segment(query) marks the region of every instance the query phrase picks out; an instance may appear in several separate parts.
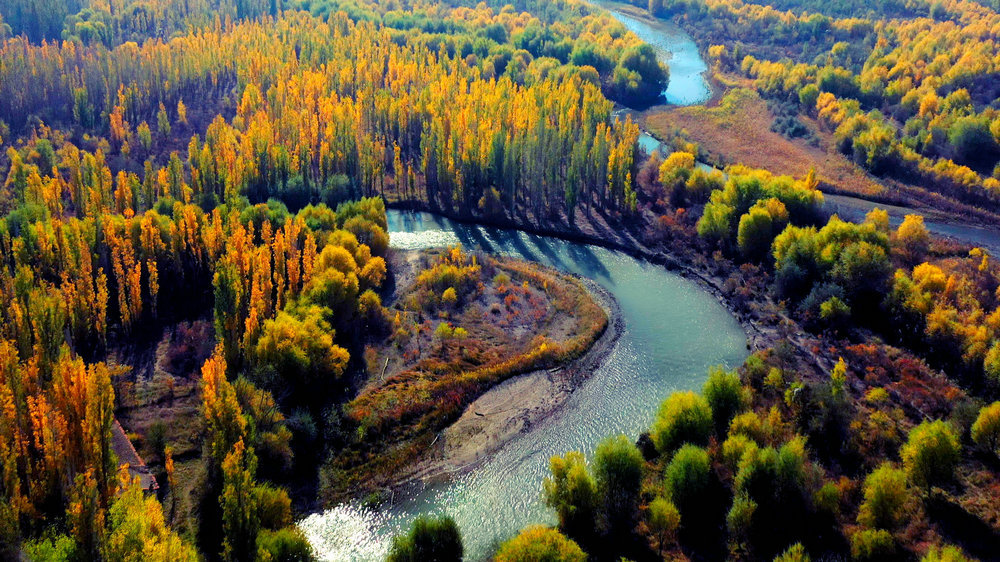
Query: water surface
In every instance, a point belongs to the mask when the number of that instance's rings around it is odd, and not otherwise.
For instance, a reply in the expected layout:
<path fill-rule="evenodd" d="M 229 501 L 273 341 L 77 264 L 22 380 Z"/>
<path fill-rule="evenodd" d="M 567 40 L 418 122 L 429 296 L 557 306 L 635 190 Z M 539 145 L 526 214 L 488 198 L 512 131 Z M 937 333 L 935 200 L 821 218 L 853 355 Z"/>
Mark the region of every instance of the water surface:
<path fill-rule="evenodd" d="M 446 512 L 460 525 L 469 561 L 484 559 L 503 541 L 531 523 L 554 523 L 554 517 L 541 502 L 541 486 L 550 456 L 575 449 L 590 454 L 606 435 L 623 433 L 634 439 L 649 426 L 660 402 L 674 390 L 700 388 L 709 366 L 719 364 L 734 367 L 746 357 L 746 338 L 739 324 L 716 299 L 689 280 L 617 251 L 519 232 L 457 223 L 431 214 L 388 211 L 391 247 L 412 250 L 460 243 L 465 247 L 535 261 L 569 272 L 589 277 L 613 293 L 620 303 L 626 330 L 605 362 L 554 415 L 509 442 L 479 467 L 451 482 L 434 484 L 393 500 L 393 506 L 377 512 L 347 504 L 307 518 L 299 524 L 324 560 L 380 560 L 388 550 L 390 537 L 404 529 L 419 513 Z"/>
<path fill-rule="evenodd" d="M 658 18 L 639 19 L 622 11 L 623 4 L 613 2 L 599 1 L 597 5 L 607 10 L 628 29 L 654 48 L 660 61 L 668 65 L 670 73 L 668 86 L 664 93 L 667 103 L 675 105 L 692 105 L 706 103 L 711 97 L 711 90 L 705 76 L 708 67 L 692 37 L 671 21 Z"/>

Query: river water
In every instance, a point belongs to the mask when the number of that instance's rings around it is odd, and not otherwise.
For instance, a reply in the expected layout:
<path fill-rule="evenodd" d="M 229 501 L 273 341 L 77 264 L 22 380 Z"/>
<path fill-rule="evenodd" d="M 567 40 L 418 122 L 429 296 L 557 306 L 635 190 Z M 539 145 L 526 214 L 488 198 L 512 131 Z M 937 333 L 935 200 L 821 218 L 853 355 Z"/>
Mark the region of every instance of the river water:
<path fill-rule="evenodd" d="M 649 44 L 656 50 L 659 60 L 669 67 L 669 82 L 664 94 L 667 103 L 675 105 L 691 105 L 705 103 L 711 98 L 711 89 L 705 77 L 708 67 L 692 37 L 671 21 L 659 18 L 637 18 L 622 11 L 626 5 L 614 2 L 600 1 L 595 3 L 610 12 L 613 17 L 621 22 L 641 39 Z"/>
<path fill-rule="evenodd" d="M 541 485 L 550 456 L 578 449 L 589 455 L 603 437 L 621 432 L 634 439 L 651 424 L 658 404 L 674 390 L 701 388 L 709 366 L 722 364 L 733 368 L 746 357 L 746 337 L 739 324 L 715 298 L 692 282 L 664 269 L 616 251 L 522 232 L 458 223 L 432 214 L 388 211 L 391 247 L 404 250 L 457 245 L 534 261 L 593 279 L 614 294 L 620 305 L 625 325 L 624 332 L 603 366 L 593 373 L 554 415 L 507 443 L 497 453 L 469 473 L 445 483 L 438 483 L 394 499 L 394 506 L 376 512 L 356 505 L 345 505 L 308 517 L 299 524 L 324 560 L 380 560 L 387 552 L 392 536 L 406 529 L 417 514 L 440 512 L 453 516 L 461 529 L 469 561 L 487 558 L 498 544 L 531 523 L 554 523 L 554 517 L 541 502 Z"/>

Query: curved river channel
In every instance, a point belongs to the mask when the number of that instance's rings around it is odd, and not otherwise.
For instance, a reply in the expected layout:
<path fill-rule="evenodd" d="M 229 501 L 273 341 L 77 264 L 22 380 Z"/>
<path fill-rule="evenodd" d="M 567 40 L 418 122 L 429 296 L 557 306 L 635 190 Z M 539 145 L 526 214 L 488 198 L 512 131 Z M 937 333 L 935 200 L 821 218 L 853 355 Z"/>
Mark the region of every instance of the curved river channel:
<path fill-rule="evenodd" d="M 651 424 L 659 403 L 675 390 L 700 388 L 711 365 L 737 366 L 746 356 L 746 337 L 739 324 L 715 298 L 688 279 L 620 252 L 517 231 L 462 224 L 432 214 L 389 210 L 390 246 L 407 250 L 461 244 L 466 247 L 538 262 L 592 279 L 616 295 L 626 328 L 605 362 L 570 397 L 557 412 L 504 445 L 498 452 L 469 472 L 447 482 L 431 484 L 393 500 L 393 505 L 375 511 L 347 504 L 308 517 L 299 524 L 323 560 L 382 560 L 394 535 L 406 529 L 417 514 L 438 512 L 450 514 L 460 526 L 468 560 L 488 559 L 498 544 L 532 523 L 554 523 L 554 517 L 541 502 L 541 484 L 548 471 L 548 458 L 573 449 L 590 455 L 601 438 L 621 432 L 634 439 Z"/>

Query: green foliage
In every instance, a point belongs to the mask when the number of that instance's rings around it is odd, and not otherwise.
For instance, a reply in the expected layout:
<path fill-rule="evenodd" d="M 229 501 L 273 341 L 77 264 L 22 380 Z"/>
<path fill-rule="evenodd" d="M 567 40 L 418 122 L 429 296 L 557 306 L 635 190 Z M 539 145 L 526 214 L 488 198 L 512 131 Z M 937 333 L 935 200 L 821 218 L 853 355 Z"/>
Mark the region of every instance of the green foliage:
<path fill-rule="evenodd" d="M 932 546 L 921 559 L 921 562 L 974 562 L 975 559 L 966 556 L 960 547 L 952 545 L 942 545 L 940 546 Z"/>
<path fill-rule="evenodd" d="M 942 420 L 930 422 L 923 422 L 911 430 L 906 444 L 901 449 L 900 454 L 908 477 L 914 484 L 928 489 L 934 484 L 949 482 L 953 477 L 954 469 L 960 458 L 961 446 L 950 425 Z"/>
<path fill-rule="evenodd" d="M 748 402 L 747 394 L 742 385 L 738 374 L 734 371 L 727 371 L 720 366 L 711 368 L 706 382 L 703 387 L 702 394 L 710 407 L 717 434 L 722 435 L 727 429 L 734 416 L 745 409 Z"/>
<path fill-rule="evenodd" d="M 709 456 L 707 450 L 689 444 L 681 447 L 673 456 L 665 471 L 664 480 L 664 486 L 670 498 L 685 517 L 698 510 L 705 500 L 705 495 L 710 485 L 711 469 Z"/>
<path fill-rule="evenodd" d="M 699 235 L 710 240 L 723 242 L 732 239 L 734 233 L 738 235 L 739 225 L 743 222 L 744 240 L 740 248 L 745 249 L 744 255 L 758 256 L 770 246 L 770 240 L 789 222 L 796 224 L 810 223 L 818 217 L 823 198 L 822 193 L 815 189 L 815 180 L 811 176 L 798 181 L 788 176 L 774 176 L 764 170 L 752 170 L 741 167 L 733 167 L 729 169 L 730 176 L 723 189 L 713 191 L 698 224 Z"/>
<path fill-rule="evenodd" d="M 81 559 L 82 555 L 79 551 L 78 546 L 72 537 L 63 534 L 52 536 L 47 536 L 27 541 L 22 544 L 22 553 L 29 562 L 71 562 Z"/>
<path fill-rule="evenodd" d="M 612 94 L 628 105 L 649 105 L 656 101 L 666 88 L 669 78 L 668 70 L 658 62 L 654 49 L 649 45 L 644 43 L 630 48 L 623 53 L 614 70 L 612 78 Z"/>
<path fill-rule="evenodd" d="M 121 562 L 143 560 L 151 562 L 186 561 L 193 562 L 199 559 L 195 550 L 192 546 L 183 542 L 166 524 L 161 507 L 155 497 L 145 497 L 143 491 L 137 483 L 132 483 L 112 505 L 108 513 L 108 534 L 106 542 L 104 559 L 110 562 Z"/>
<path fill-rule="evenodd" d="M 312 547 L 301 531 L 294 527 L 286 527 L 275 531 L 263 530 L 257 536 L 257 560 L 261 562 L 309 562 L 315 559 Z"/>
<path fill-rule="evenodd" d="M 866 477 L 864 485 L 864 500 L 861 505 L 857 519 L 859 524 L 867 527 L 891 529 L 900 521 L 905 504 L 909 496 L 909 492 L 906 485 L 906 474 L 903 470 L 895 469 L 890 463 L 883 463 Z"/>
<path fill-rule="evenodd" d="M 678 509 L 670 500 L 663 497 L 657 497 L 649 504 L 648 525 L 650 529 L 658 539 L 661 553 L 664 544 L 667 538 L 675 533 L 680 525 L 681 519 L 681 515 Z"/>
<path fill-rule="evenodd" d="M 1000 400 L 982 408 L 971 428 L 971 436 L 974 442 L 982 448 L 995 454 L 1000 456 Z"/>
<path fill-rule="evenodd" d="M 626 536 L 631 533 L 637 519 L 644 461 L 638 448 L 624 434 L 605 438 L 596 448 L 593 465 L 594 478 L 602 503 L 602 518 L 610 536 Z"/>
<path fill-rule="evenodd" d="M 847 302 L 855 312 L 876 309 L 884 294 L 891 268 L 888 258 L 888 236 L 871 223 L 854 224 L 842 221 L 834 215 L 822 229 L 789 226 L 776 238 L 773 245 L 778 292 L 784 297 L 799 301 L 812 290 L 814 284 L 823 281 L 831 281 L 843 289 Z"/>
<path fill-rule="evenodd" d="M 568 536 L 583 543 L 594 532 L 598 500 L 596 484 L 588 472 L 583 454 L 575 451 L 570 451 L 563 457 L 555 456 L 550 459 L 550 476 L 543 481 L 543 488 L 546 505 L 555 510 L 559 520 L 559 527 Z"/>
<path fill-rule="evenodd" d="M 526 528 L 518 535 L 502 544 L 495 557 L 495 562 L 586 562 L 587 556 L 577 544 L 554 529 L 537 525 Z"/>
<path fill-rule="evenodd" d="M 734 496 L 733 504 L 727 514 L 726 521 L 726 525 L 730 536 L 745 540 L 748 536 L 750 532 L 754 516 L 758 507 L 757 503 L 744 494 Z"/>
<path fill-rule="evenodd" d="M 662 454 L 672 451 L 683 444 L 707 445 L 713 429 L 712 412 L 706 399 L 692 392 L 674 392 L 661 404 L 651 431 L 651 437 L 658 451 Z"/>
<path fill-rule="evenodd" d="M 320 306 L 304 305 L 280 311 L 275 318 L 264 323 L 255 351 L 258 367 L 272 369 L 277 378 L 272 381 L 273 387 L 279 389 L 297 389 L 302 392 L 315 392 L 317 388 L 330 388 L 332 383 L 339 379 L 346 368 L 349 358 L 347 351 L 334 343 L 335 332 L 324 318 L 326 313 Z"/>
<path fill-rule="evenodd" d="M 260 529 L 259 508 L 259 497 L 254 480 L 258 461 L 252 450 L 247 450 L 241 439 L 222 462 L 223 490 L 219 500 L 222 509 L 223 549 L 223 558 L 232 561 L 251 560 L 256 553 L 257 536 Z"/>
<path fill-rule="evenodd" d="M 447 516 L 433 517 L 421 515 L 416 518 L 407 534 L 395 537 L 386 562 L 461 562 L 464 550 L 458 527 L 452 518 Z"/>
<path fill-rule="evenodd" d="M 851 555 L 856 560 L 869 560 L 873 561 L 891 558 L 895 553 L 895 542 L 892 535 L 887 531 L 883 529 L 861 529 L 850 536 L 851 548 Z"/>
<path fill-rule="evenodd" d="M 803 545 L 800 543 L 796 543 L 775 558 L 773 562 L 810 562 L 811 560 Z"/>
<path fill-rule="evenodd" d="M 784 204 L 774 198 L 764 201 L 759 201 L 750 208 L 747 213 L 741 216 L 737 228 L 737 243 L 740 251 L 744 258 L 750 261 L 760 260 L 766 256 L 774 238 L 786 225 L 788 220 L 788 214 Z"/>

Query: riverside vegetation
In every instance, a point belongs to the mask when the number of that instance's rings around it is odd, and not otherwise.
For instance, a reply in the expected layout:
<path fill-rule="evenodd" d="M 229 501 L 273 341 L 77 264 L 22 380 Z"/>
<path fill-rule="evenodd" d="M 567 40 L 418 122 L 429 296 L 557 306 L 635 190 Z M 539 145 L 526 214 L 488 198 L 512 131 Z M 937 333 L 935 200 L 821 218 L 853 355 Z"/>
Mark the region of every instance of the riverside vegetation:
<path fill-rule="evenodd" d="M 0 233 L 0 547 L 5 557 L 78 560 L 310 560 L 315 554 L 293 522 L 293 516 L 381 481 L 488 387 L 508 376 L 570 360 L 586 349 L 609 321 L 577 281 L 534 267 L 453 249 L 431 256 L 388 308 L 382 303 L 397 276 L 386 232 L 385 201 L 594 240 L 668 262 L 713 285 L 758 341 L 755 353 L 736 371 L 713 370 L 702 392 L 671 395 L 639 442 L 612 435 L 588 458 L 574 451 L 555 457 L 541 492 L 559 521 L 556 528 L 532 526 L 497 547 L 497 560 L 829 558 L 955 560 L 995 556 L 1000 534 L 1000 266 L 986 250 L 931 237 L 916 214 L 894 229 L 882 210 L 855 224 L 823 213 L 822 174 L 783 175 L 737 164 L 711 173 L 695 165 L 700 148 L 679 131 L 671 155 L 646 155 L 638 148 L 639 126 L 612 117 L 613 103 L 642 108 L 656 103 L 670 75 L 651 49 L 600 9 L 578 2 L 416 2 L 89 0 L 16 0 L 0 9 L 0 139 L 3 144 Z M 708 1 L 642 3 L 653 14 L 676 18 L 703 46 L 731 103 L 766 98 L 778 133 L 827 141 L 884 188 L 981 219 L 996 214 L 1000 133 L 996 108 L 997 6 L 962 1 L 881 3 L 862 14 L 851 2 L 754 4 Z M 458 527 L 446 517 L 420 519 L 392 544 L 392 560 L 453 560 L 463 555 Z M 144 495 L 113 454 L 114 417 L 123 418 L 163 484 L 159 496 Z M 505 339 L 482 318 L 493 313 L 522 335 Z"/>

